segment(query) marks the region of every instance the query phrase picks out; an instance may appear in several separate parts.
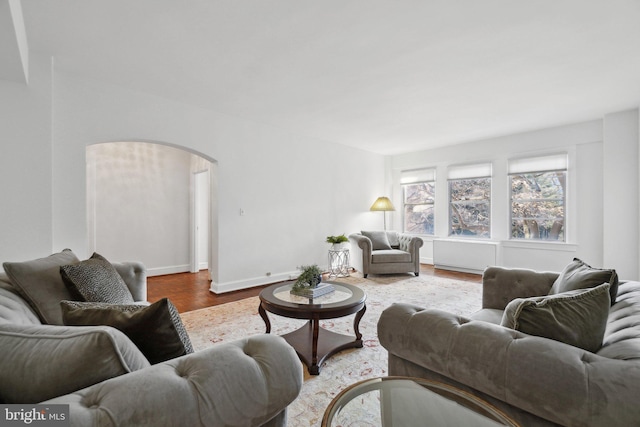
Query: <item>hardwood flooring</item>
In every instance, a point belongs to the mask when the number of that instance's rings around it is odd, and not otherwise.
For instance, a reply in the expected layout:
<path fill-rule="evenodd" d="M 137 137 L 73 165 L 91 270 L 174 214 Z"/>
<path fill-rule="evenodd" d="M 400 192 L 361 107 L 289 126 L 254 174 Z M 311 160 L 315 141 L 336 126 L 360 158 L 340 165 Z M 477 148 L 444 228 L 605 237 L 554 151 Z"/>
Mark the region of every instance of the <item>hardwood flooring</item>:
<path fill-rule="evenodd" d="M 154 302 L 166 297 L 170 299 L 180 313 L 235 301 L 258 295 L 264 286 L 220 294 L 215 294 L 209 291 L 210 284 L 206 270 L 198 273 L 182 273 L 169 275 L 148 277 L 148 301 Z M 422 264 L 420 274 L 439 277 L 446 277 L 481 284 L 481 275 L 436 269 L 432 265 Z"/>

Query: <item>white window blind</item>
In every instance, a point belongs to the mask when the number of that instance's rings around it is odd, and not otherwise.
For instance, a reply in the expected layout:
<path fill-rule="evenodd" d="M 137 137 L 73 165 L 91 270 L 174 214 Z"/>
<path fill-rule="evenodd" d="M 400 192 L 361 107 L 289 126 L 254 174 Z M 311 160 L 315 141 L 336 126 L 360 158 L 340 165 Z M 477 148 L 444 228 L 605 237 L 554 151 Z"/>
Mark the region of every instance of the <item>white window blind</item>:
<path fill-rule="evenodd" d="M 561 154 L 551 155 L 527 158 L 513 159 L 509 160 L 509 174 L 519 174 L 531 172 L 537 172 L 560 171 L 567 170 L 568 161 L 566 152 Z"/>
<path fill-rule="evenodd" d="M 401 184 L 410 184 L 414 183 L 435 181 L 436 173 L 435 168 L 428 168 L 426 169 L 419 169 L 403 171 L 401 172 L 400 181 Z"/>
<path fill-rule="evenodd" d="M 492 173 L 492 163 L 483 163 L 481 164 L 462 165 L 454 166 L 450 166 L 448 169 L 448 180 L 462 179 L 479 178 L 491 177 Z"/>

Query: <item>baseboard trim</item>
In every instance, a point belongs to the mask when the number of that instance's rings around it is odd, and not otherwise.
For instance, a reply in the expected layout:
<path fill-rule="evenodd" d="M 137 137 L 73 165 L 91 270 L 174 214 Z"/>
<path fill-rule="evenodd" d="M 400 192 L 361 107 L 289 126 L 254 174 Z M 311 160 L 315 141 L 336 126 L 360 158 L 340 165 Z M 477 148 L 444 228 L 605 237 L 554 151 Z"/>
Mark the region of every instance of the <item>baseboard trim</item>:
<path fill-rule="evenodd" d="M 484 271 L 485 270 L 480 270 L 461 267 L 442 265 L 434 264 L 434 268 L 439 269 L 451 271 L 454 271 L 466 273 L 478 274 L 482 275 Z"/>
<path fill-rule="evenodd" d="M 253 278 L 221 283 L 211 282 L 210 292 L 218 294 L 240 290 L 285 281 L 291 280 L 296 277 L 300 273 L 297 271 L 288 272 Z"/>
<path fill-rule="evenodd" d="M 147 275 L 148 277 L 164 275 L 182 273 L 186 272 L 190 272 L 190 266 L 187 264 L 185 265 L 169 266 L 165 267 L 147 268 Z"/>

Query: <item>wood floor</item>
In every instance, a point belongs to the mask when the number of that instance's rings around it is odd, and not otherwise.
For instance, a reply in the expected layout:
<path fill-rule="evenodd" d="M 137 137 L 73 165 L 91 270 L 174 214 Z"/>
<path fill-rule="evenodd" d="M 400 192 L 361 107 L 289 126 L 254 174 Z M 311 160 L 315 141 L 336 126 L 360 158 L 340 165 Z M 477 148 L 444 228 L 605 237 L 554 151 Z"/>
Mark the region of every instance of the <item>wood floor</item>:
<path fill-rule="evenodd" d="M 197 273 L 182 273 L 169 275 L 148 277 L 148 301 L 154 302 L 166 297 L 170 299 L 180 313 L 235 301 L 258 295 L 265 286 L 220 294 L 215 294 L 209 291 L 210 284 L 207 272 L 203 271 Z M 434 268 L 432 265 L 422 264 L 420 274 L 439 277 L 446 277 L 481 284 L 481 275 L 448 271 Z"/>

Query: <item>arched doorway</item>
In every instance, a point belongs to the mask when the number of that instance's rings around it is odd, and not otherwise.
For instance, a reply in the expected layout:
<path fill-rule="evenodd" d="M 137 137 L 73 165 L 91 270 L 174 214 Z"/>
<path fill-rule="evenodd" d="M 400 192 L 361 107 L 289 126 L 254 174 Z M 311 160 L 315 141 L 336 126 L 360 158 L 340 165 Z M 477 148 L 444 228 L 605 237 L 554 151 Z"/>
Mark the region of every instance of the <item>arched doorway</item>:
<path fill-rule="evenodd" d="M 138 260 L 146 265 L 149 276 L 198 270 L 204 265 L 210 271 L 210 279 L 215 280 L 217 276 L 217 165 L 215 160 L 203 155 L 172 144 L 141 141 L 119 141 L 89 145 L 86 149 L 87 183 L 87 220 L 90 251 L 99 252 L 109 259 L 118 260 Z M 206 237 L 197 233 L 204 227 L 196 221 L 206 221 Z M 201 261 L 203 249 L 206 253 L 207 262 Z M 206 175 L 207 181 L 201 178 Z"/>

